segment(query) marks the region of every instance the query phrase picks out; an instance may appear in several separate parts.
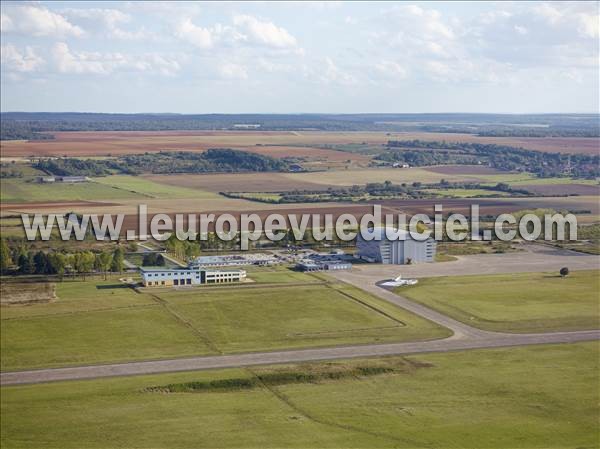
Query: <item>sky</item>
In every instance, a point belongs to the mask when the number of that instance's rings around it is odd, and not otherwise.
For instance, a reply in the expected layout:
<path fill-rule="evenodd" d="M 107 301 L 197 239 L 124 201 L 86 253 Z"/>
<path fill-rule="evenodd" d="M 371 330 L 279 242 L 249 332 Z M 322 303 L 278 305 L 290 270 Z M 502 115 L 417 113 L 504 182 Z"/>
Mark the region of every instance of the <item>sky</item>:
<path fill-rule="evenodd" d="M 1 111 L 31 111 L 229 113 L 490 112 L 505 113 L 599 113 L 599 2 L 416 2 L 72 2 L 1 2 Z"/>

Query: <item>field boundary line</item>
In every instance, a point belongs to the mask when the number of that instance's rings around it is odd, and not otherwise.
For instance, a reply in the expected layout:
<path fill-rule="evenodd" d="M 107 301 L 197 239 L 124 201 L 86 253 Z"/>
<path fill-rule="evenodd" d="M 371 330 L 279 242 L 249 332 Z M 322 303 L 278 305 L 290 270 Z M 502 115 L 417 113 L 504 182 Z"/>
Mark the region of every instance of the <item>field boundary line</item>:
<path fill-rule="evenodd" d="M 181 324 L 188 329 L 202 341 L 210 350 L 215 352 L 220 355 L 224 355 L 224 352 L 217 347 L 212 340 L 211 340 L 198 329 L 189 321 L 185 317 L 181 315 L 171 307 L 171 304 L 154 294 L 150 293 L 149 295 L 154 299 L 157 304 L 161 306 L 165 310 L 180 324 Z"/>

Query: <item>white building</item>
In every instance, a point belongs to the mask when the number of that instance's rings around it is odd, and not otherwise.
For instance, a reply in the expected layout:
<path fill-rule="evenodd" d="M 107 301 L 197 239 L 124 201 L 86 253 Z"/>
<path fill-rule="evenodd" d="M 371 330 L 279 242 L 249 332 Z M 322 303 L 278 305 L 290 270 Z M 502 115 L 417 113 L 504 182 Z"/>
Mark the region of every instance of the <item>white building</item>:
<path fill-rule="evenodd" d="M 360 258 L 378 263 L 389 264 L 402 264 L 426 262 L 433 262 L 435 257 L 436 249 L 436 241 L 432 238 L 423 241 L 419 241 L 412 239 L 408 231 L 392 231 L 400 234 L 399 240 L 389 240 L 386 234 L 384 227 L 378 227 L 372 230 L 376 238 L 372 240 L 364 240 L 359 232 L 357 243 L 357 253 Z"/>
<path fill-rule="evenodd" d="M 142 278 L 142 282 L 145 287 L 160 287 L 183 286 L 224 283 L 240 282 L 246 279 L 246 270 L 230 270 L 226 271 L 216 270 L 206 270 L 199 268 L 178 268 L 174 269 L 158 268 L 145 268 L 140 268 Z"/>

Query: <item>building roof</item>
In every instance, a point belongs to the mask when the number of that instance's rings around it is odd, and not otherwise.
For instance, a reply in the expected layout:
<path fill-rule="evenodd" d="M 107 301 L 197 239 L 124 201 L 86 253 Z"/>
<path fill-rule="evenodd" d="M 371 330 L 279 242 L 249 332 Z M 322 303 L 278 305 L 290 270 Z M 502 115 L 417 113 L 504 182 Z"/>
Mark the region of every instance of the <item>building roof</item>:
<path fill-rule="evenodd" d="M 389 230 L 390 233 L 395 233 L 399 235 L 398 240 L 403 240 L 410 239 L 410 234 L 408 230 L 402 229 L 397 229 L 390 226 L 386 227 L 382 226 L 376 226 L 378 227 L 371 228 L 367 230 L 368 234 L 372 234 L 376 237 L 372 240 L 389 240 L 386 234 L 386 230 Z"/>
<path fill-rule="evenodd" d="M 189 268 L 177 267 L 173 268 L 161 267 L 140 267 L 140 271 L 145 272 L 156 272 L 177 271 L 200 271 L 200 269 L 194 268 Z"/>

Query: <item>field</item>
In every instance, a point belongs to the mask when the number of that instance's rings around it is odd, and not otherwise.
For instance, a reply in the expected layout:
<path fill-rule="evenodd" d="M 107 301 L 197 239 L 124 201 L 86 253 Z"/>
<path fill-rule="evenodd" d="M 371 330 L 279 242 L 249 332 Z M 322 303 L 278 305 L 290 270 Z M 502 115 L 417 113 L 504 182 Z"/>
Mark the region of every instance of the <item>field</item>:
<path fill-rule="evenodd" d="M 315 365 L 310 364 L 133 377 L 1 388 L 2 411 L 1 434 L 3 448 L 45 447 L 60 448 L 144 447 L 161 448 L 240 448 L 311 447 L 336 448 L 399 447 L 422 448 L 431 447 L 473 449 L 488 448 L 597 447 L 599 443 L 597 428 L 600 360 L 598 342 L 433 354 L 411 357 L 344 361 Z M 288 382 L 242 390 L 230 389 L 189 393 L 159 393 L 144 390 L 150 387 L 190 382 L 256 379 L 256 375 L 277 377 L 278 373 L 319 373 L 328 370 L 349 370 L 357 367 L 372 368 L 391 367 L 395 370 L 381 374 L 345 377 L 308 383 Z"/>
<path fill-rule="evenodd" d="M 309 181 L 304 181 L 300 179 L 291 180 L 285 173 L 241 173 L 237 174 L 216 174 L 196 175 L 192 174 L 182 175 L 144 175 L 145 178 L 157 183 L 195 189 L 205 190 L 213 192 L 230 191 L 266 192 L 273 191 L 280 191 L 292 189 L 317 189 L 322 188 L 324 191 L 328 186 L 321 187 Z M 325 174 L 321 172 L 321 177 Z"/>
<path fill-rule="evenodd" d="M 145 197 L 137 193 L 94 182 L 89 182 L 72 184 L 58 183 L 40 183 L 19 179 L 3 179 L 0 199 L 3 203 L 12 202 L 27 202 L 32 201 L 37 202 L 78 201 L 86 201 L 103 200 L 142 199 Z"/>
<path fill-rule="evenodd" d="M 367 132 L 318 132 L 310 131 L 296 132 L 192 131 L 157 131 L 153 132 L 133 131 L 113 132 L 55 132 L 55 140 L 35 141 L 1 141 L 1 156 L 7 158 L 38 156 L 111 156 L 168 150 L 202 151 L 206 149 L 224 146 L 269 154 L 278 150 L 268 148 L 263 150 L 262 146 L 273 145 L 295 148 L 293 156 L 341 159 L 335 150 L 325 150 L 333 153 L 324 153 L 322 147 L 326 145 L 358 144 L 381 145 L 390 140 L 410 140 L 414 139 L 456 142 L 474 142 L 516 146 L 539 151 L 579 154 L 596 154 L 598 150 L 598 138 L 568 138 L 562 137 L 546 138 L 496 137 L 481 137 L 469 134 L 413 132 L 401 133 Z M 362 156 L 348 152 L 344 159 L 353 159 Z"/>
<path fill-rule="evenodd" d="M 504 275 L 478 276 L 459 276 L 423 279 L 416 286 L 397 288 L 396 293 L 431 307 L 459 320 L 479 328 L 495 331 L 522 332 L 541 332 L 592 329 L 600 329 L 600 310 L 598 300 L 598 292 L 600 288 L 600 273 L 596 270 L 574 272 L 564 279 L 556 273 L 528 273 Z"/>
<path fill-rule="evenodd" d="M 347 344 L 418 340 L 448 336 L 447 331 L 425 320 L 403 311 L 365 293 L 345 285 L 316 283 L 310 275 L 270 269 L 257 277 L 259 282 L 270 283 L 271 273 L 274 286 L 225 286 L 178 291 L 169 289 L 147 290 L 139 294 L 116 281 L 67 281 L 57 284 L 57 299 L 50 303 L 27 306 L 2 307 L 1 360 L 3 370 L 88 364 L 117 361 L 180 357 L 184 356 Z M 309 280 L 299 287 L 296 282 Z"/>
<path fill-rule="evenodd" d="M 117 189 L 141 195 L 151 198 L 190 198 L 199 199 L 216 198 L 216 195 L 201 190 L 167 185 L 154 182 L 148 179 L 136 176 L 119 175 L 111 176 L 93 179 L 97 183 L 109 186 Z"/>
<path fill-rule="evenodd" d="M 446 175 L 483 175 L 498 174 L 502 175 L 502 172 L 491 167 L 486 166 L 482 165 L 442 165 L 438 166 L 427 167 L 428 171 Z"/>

